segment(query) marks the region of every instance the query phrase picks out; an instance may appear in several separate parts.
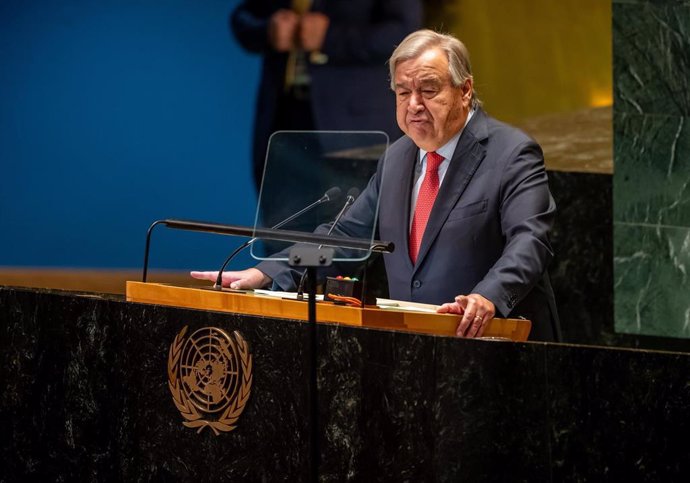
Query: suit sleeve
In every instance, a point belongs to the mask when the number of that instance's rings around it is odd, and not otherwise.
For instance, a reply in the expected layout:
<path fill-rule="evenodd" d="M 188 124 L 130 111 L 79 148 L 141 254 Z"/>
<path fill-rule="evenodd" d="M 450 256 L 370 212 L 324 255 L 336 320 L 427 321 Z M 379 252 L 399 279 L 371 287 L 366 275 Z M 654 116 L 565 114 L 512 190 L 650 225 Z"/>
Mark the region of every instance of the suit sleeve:
<path fill-rule="evenodd" d="M 494 303 L 499 314 L 507 317 L 518 302 L 522 300 L 542 277 L 554 254 L 547 236 L 554 223 L 556 207 L 548 187 L 548 179 L 544 165 L 542 152 L 538 145 L 531 140 L 518 146 L 510 157 L 502 175 L 500 193 L 501 200 L 499 208 L 501 229 L 505 242 L 502 254 L 483 279 L 474 289 L 474 293 L 479 293 Z"/>
<path fill-rule="evenodd" d="M 329 63 L 334 63 L 339 65 L 356 64 L 378 64 L 383 65 L 388 59 L 395 45 L 399 44 L 406 35 L 422 26 L 422 8 L 420 0 L 377 0 L 372 2 L 370 14 L 363 18 L 359 18 L 357 22 L 348 21 L 342 22 L 337 18 L 332 18 L 323 45 L 322 52 L 328 55 Z"/>
<path fill-rule="evenodd" d="M 270 17 L 278 9 L 272 5 L 276 2 L 270 2 L 255 0 L 247 0 L 240 3 L 231 14 L 229 22 L 231 31 L 240 45 L 249 52 L 260 53 L 266 52 L 271 50 L 268 38 L 268 25 Z"/>

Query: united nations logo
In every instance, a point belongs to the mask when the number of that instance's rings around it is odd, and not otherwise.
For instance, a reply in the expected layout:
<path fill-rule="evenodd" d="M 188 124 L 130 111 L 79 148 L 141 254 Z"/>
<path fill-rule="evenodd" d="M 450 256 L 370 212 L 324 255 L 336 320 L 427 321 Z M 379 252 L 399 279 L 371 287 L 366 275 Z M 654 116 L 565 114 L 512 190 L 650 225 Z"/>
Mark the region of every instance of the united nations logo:
<path fill-rule="evenodd" d="M 182 425 L 192 428 L 198 428 L 198 433 L 208 426 L 218 435 L 222 432 L 233 431 L 250 395 L 252 380 L 252 360 L 247 343 L 237 331 L 233 332 L 233 338 L 224 331 L 213 327 L 202 328 L 185 338 L 188 329 L 186 325 L 176 337 L 169 350 L 168 367 L 169 387 L 175 405 L 185 420 Z"/>

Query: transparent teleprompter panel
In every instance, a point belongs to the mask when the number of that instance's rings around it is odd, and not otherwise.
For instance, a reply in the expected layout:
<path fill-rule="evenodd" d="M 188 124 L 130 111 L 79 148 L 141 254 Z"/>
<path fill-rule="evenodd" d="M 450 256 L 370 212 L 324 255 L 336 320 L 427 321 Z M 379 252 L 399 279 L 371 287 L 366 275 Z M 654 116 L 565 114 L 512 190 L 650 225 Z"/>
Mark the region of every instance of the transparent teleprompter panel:
<path fill-rule="evenodd" d="M 280 131 L 273 134 L 269 141 L 262 184 L 255 221 L 255 241 L 251 247 L 252 256 L 257 259 L 287 260 L 290 248 L 299 242 L 319 246 L 342 247 L 343 238 L 369 242 L 360 244 L 360 248 L 336 249 L 334 261 L 365 260 L 371 252 L 369 248 L 374 237 L 378 213 L 378 198 L 376 190 L 368 187 L 384 160 L 389 138 L 385 133 L 376 131 Z M 294 239 L 301 234 L 328 236 L 329 240 L 317 243 Z"/>

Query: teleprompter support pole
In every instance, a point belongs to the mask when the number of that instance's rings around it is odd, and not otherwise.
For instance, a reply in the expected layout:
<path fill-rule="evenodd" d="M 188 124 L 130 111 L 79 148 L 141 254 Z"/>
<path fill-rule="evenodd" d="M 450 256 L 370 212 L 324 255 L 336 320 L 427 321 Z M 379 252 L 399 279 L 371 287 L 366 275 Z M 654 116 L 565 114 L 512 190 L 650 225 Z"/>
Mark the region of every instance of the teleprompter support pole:
<path fill-rule="evenodd" d="M 289 264 L 294 267 L 306 267 L 308 283 L 308 321 L 309 343 L 309 449 L 310 457 L 309 461 L 310 481 L 318 483 L 320 458 L 318 404 L 318 376 L 317 372 L 318 354 L 318 337 L 316 319 L 316 267 L 328 267 L 332 264 L 334 249 L 329 247 L 319 247 L 311 245 L 296 245 L 290 251 Z"/>

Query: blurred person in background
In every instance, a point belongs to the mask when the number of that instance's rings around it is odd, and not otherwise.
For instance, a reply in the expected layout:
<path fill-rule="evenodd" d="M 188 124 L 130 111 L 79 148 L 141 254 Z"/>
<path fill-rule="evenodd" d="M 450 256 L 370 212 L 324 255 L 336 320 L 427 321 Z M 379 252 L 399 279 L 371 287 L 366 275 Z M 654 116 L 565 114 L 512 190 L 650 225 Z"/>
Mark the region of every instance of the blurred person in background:
<path fill-rule="evenodd" d="M 230 25 L 233 34 L 244 49 L 264 56 L 255 113 L 252 155 L 255 186 L 258 192 L 261 184 L 268 141 L 273 132 L 281 130 L 373 130 L 386 132 L 392 142 L 401 135 L 392 109 L 394 97 L 388 86 L 386 61 L 395 47 L 406 35 L 420 27 L 422 20 L 422 6 L 419 0 L 247 0 L 240 3 L 231 14 Z"/>

